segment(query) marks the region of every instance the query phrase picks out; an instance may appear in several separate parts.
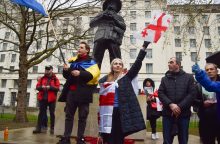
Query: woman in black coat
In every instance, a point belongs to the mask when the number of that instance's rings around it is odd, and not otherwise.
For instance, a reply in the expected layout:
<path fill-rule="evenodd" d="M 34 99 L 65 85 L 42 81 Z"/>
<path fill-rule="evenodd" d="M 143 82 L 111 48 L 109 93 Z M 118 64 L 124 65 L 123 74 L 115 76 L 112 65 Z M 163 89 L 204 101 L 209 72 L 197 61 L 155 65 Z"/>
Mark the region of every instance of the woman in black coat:
<path fill-rule="evenodd" d="M 122 60 L 118 58 L 114 59 L 111 63 L 111 72 L 99 80 L 100 85 L 99 110 L 99 131 L 103 138 L 104 143 L 113 144 L 123 144 L 125 136 L 129 135 L 142 130 L 146 128 L 144 120 L 141 109 L 132 85 L 132 81 L 137 75 L 140 69 L 142 64 L 142 60 L 144 59 L 146 54 L 145 50 L 149 43 L 145 43 L 140 51 L 138 56 L 135 62 L 127 73 L 124 73 L 124 66 Z"/>
<path fill-rule="evenodd" d="M 156 90 L 155 92 L 155 84 L 153 80 L 149 78 L 148 78 L 144 80 L 143 84 L 143 88 L 147 97 L 147 120 L 149 120 L 152 131 L 151 139 L 152 138 L 154 140 L 159 138 L 158 134 L 156 132 L 156 126 L 157 120 L 160 116 L 161 115 L 161 111 L 158 111 L 157 106 L 158 102 L 157 104 L 156 99 L 159 100 L 158 98 L 158 94 Z"/>

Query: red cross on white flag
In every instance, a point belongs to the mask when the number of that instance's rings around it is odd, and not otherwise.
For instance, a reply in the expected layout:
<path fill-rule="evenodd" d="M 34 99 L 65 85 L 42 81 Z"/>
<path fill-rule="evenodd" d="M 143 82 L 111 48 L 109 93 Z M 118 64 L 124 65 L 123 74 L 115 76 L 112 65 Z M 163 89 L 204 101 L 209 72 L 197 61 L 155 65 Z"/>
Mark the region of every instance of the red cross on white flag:
<path fill-rule="evenodd" d="M 145 41 L 152 42 L 156 43 L 160 38 L 162 34 L 162 33 L 166 31 L 172 19 L 172 16 L 168 14 L 162 13 L 161 13 L 155 16 L 153 21 L 142 30 L 141 33 L 137 34 L 141 36 L 137 36 L 136 38 L 140 37 L 139 38 Z"/>

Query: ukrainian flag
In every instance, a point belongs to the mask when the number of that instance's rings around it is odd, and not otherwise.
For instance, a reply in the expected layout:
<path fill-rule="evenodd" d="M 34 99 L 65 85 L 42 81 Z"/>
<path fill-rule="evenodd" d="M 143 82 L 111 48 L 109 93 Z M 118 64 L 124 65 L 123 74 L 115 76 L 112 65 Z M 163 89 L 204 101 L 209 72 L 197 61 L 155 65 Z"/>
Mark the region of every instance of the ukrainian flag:
<path fill-rule="evenodd" d="M 78 58 L 76 57 L 74 57 L 70 59 L 69 58 L 68 62 L 71 63 L 70 68 L 73 69 L 77 69 L 81 68 L 85 70 L 86 71 L 87 71 L 92 74 L 93 77 L 94 78 L 87 83 L 89 85 L 97 85 L 98 83 L 98 79 L 100 75 L 100 70 L 97 64 L 94 60 L 90 59 L 92 60 L 89 60 L 77 62 L 74 61 Z"/>

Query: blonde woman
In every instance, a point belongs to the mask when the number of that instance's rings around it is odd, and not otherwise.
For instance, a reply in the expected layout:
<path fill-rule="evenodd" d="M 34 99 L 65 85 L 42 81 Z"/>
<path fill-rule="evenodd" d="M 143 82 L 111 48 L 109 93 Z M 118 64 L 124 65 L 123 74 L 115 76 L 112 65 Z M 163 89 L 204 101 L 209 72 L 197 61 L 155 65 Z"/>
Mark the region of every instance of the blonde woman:
<path fill-rule="evenodd" d="M 150 42 L 144 42 L 143 49 L 141 49 L 135 62 L 127 73 L 124 73 L 124 65 L 121 59 L 117 58 L 111 62 L 111 70 L 109 74 L 100 79 L 99 84 L 100 82 L 100 95 L 99 99 L 100 103 L 99 112 L 99 131 L 101 134 L 104 143 L 111 144 L 124 144 L 124 137 L 126 136 L 145 129 L 146 128 L 143 116 L 132 84 L 133 79 L 137 76 L 142 64 L 142 60 L 143 60 L 146 54 L 146 49 Z"/>

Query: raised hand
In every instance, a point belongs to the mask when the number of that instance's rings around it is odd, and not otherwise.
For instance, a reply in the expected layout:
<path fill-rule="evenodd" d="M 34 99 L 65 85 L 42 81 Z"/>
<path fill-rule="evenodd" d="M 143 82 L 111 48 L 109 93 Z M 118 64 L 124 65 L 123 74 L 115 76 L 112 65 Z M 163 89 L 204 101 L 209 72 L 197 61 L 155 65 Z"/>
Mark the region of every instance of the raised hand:
<path fill-rule="evenodd" d="M 198 64 L 196 64 L 192 66 L 192 72 L 197 73 L 199 73 L 201 70 Z"/>

